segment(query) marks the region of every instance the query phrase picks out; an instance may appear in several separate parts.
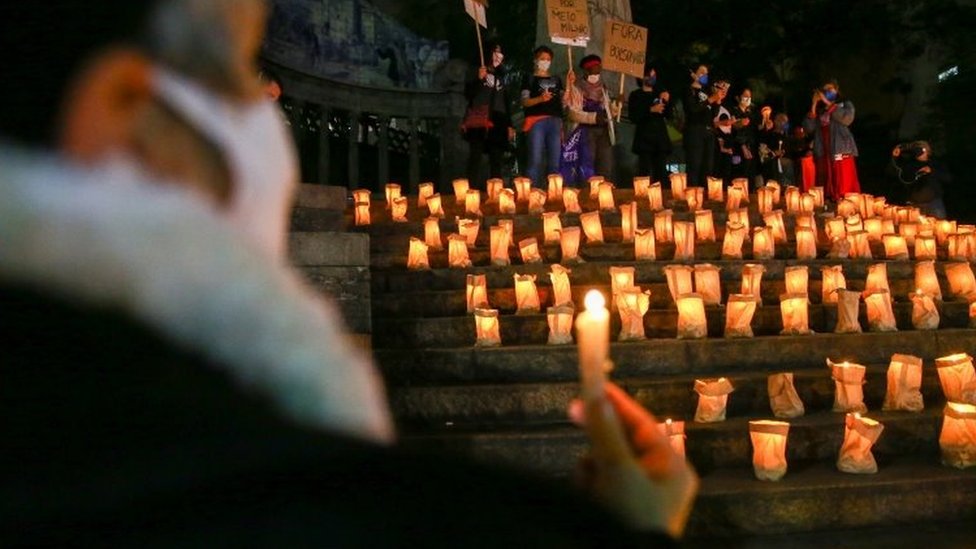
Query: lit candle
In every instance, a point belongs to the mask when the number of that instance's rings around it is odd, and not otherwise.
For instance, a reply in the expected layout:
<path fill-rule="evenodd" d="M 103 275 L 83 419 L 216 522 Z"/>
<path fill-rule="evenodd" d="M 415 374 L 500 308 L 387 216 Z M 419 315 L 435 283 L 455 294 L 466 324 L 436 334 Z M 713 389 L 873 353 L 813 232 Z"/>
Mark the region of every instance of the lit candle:
<path fill-rule="evenodd" d="M 578 345 L 583 398 L 586 400 L 602 399 L 604 390 L 603 383 L 606 362 L 608 358 L 610 340 L 609 336 L 610 314 L 607 308 L 604 296 L 598 290 L 592 290 L 587 293 L 584 301 L 585 310 L 578 315 L 576 322 L 576 338 Z"/>

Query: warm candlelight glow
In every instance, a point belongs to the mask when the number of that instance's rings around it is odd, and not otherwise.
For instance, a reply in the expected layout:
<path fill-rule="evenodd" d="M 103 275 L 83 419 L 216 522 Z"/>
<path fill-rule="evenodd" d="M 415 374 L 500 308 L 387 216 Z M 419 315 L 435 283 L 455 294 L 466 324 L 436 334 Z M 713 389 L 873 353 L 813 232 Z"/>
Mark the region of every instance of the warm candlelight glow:
<path fill-rule="evenodd" d="M 458 229 L 459 234 L 464 237 L 468 248 L 475 248 L 480 229 L 481 222 L 477 220 L 461 219 L 457 219 Z"/>
<path fill-rule="evenodd" d="M 860 292 L 852 291 L 845 289 L 838 289 L 833 293 L 836 297 L 837 309 L 837 323 L 835 327 L 834 333 L 861 333 L 862 329 L 859 320 L 859 312 L 861 295 Z"/>
<path fill-rule="evenodd" d="M 371 221 L 370 208 L 369 202 L 356 202 L 355 207 L 354 214 L 356 226 L 363 226 L 370 225 Z"/>
<path fill-rule="evenodd" d="M 499 200 L 498 206 L 500 214 L 507 215 L 516 214 L 516 205 L 515 192 L 511 189 L 502 189 L 499 194 L 498 200 Z"/>
<path fill-rule="evenodd" d="M 647 197 L 650 211 L 655 212 L 660 211 L 664 209 L 663 192 L 662 186 L 660 182 L 651 185 L 648 189 Z"/>
<path fill-rule="evenodd" d="M 559 242 L 562 229 L 562 224 L 559 212 L 547 212 L 542 214 L 543 223 L 544 241 L 545 244 L 554 244 Z"/>
<path fill-rule="evenodd" d="M 938 329 L 940 322 L 940 314 L 933 298 L 919 290 L 909 295 L 912 302 L 912 325 L 917 330 L 934 330 Z"/>
<path fill-rule="evenodd" d="M 724 202 L 724 187 L 722 178 L 708 177 L 707 178 L 708 200 L 715 202 Z"/>
<path fill-rule="evenodd" d="M 600 186 L 605 180 L 604 176 L 596 175 L 595 176 L 591 176 L 588 180 L 590 190 L 589 197 L 592 200 L 598 198 Z"/>
<path fill-rule="evenodd" d="M 726 320 L 724 336 L 728 338 L 751 338 L 754 334 L 751 325 L 758 303 L 753 295 L 739 294 L 733 294 L 729 296 L 726 308 Z"/>
<path fill-rule="evenodd" d="M 551 345 L 560 345 L 573 343 L 571 331 L 573 322 L 574 310 L 571 305 L 562 305 L 547 308 L 547 322 L 550 330 L 547 343 Z"/>
<path fill-rule="evenodd" d="M 957 402 L 948 402 L 944 411 L 943 423 L 939 438 L 942 461 L 946 465 L 962 469 L 976 465 L 976 406 Z"/>
<path fill-rule="evenodd" d="M 487 180 L 486 184 L 487 200 L 490 203 L 494 203 L 498 201 L 501 192 L 504 188 L 504 180 L 500 178 L 492 178 Z"/>
<path fill-rule="evenodd" d="M 864 220 L 864 230 L 868 233 L 869 239 L 874 242 L 881 242 L 884 234 L 884 227 L 883 220 L 880 218 L 872 218 Z"/>
<path fill-rule="evenodd" d="M 856 215 L 860 216 L 860 205 L 851 200 L 847 199 L 843 199 L 837 204 L 836 213 L 837 216 L 845 219 Z"/>
<path fill-rule="evenodd" d="M 914 246 L 915 239 L 919 232 L 919 223 L 907 222 L 906 223 L 902 223 L 898 226 L 899 232 L 909 246 Z"/>
<path fill-rule="evenodd" d="M 812 260 L 817 258 L 816 235 L 815 230 L 807 227 L 797 227 L 795 235 L 796 237 L 796 251 L 797 259 L 802 260 Z"/>
<path fill-rule="evenodd" d="M 816 186 L 810 188 L 808 192 L 814 197 L 815 201 L 815 206 L 818 208 L 823 208 L 825 204 L 824 197 L 824 188 Z"/>
<path fill-rule="evenodd" d="M 847 237 L 846 225 L 843 218 L 837 217 L 827 218 L 825 225 L 825 231 L 828 239 L 833 240 Z"/>
<path fill-rule="evenodd" d="M 776 244 L 781 244 L 789 242 L 783 218 L 783 212 L 780 210 L 774 210 L 763 215 L 765 225 L 769 228 Z"/>
<path fill-rule="evenodd" d="M 603 211 L 615 211 L 616 209 L 613 192 L 615 187 L 611 182 L 604 181 L 599 185 L 598 192 L 599 209 Z"/>
<path fill-rule="evenodd" d="M 781 373 L 769 375 L 767 379 L 767 391 L 769 396 L 771 409 L 775 417 L 783 419 L 794 418 L 805 415 L 805 408 L 795 388 L 793 373 Z"/>
<path fill-rule="evenodd" d="M 687 173 L 671 173 L 669 177 L 671 185 L 671 196 L 673 200 L 684 200 L 684 192 L 687 186 Z"/>
<path fill-rule="evenodd" d="M 749 422 L 750 438 L 753 448 L 753 463 L 754 473 L 757 479 L 763 481 L 779 481 L 785 476 L 788 466 L 786 456 L 786 447 L 790 424 L 786 422 L 767 420 L 754 420 Z"/>
<path fill-rule="evenodd" d="M 465 208 L 466 214 L 479 217 L 482 216 L 481 205 L 481 192 L 475 189 L 471 189 L 466 193 L 465 204 Z"/>
<path fill-rule="evenodd" d="M 695 213 L 695 227 L 696 237 L 699 242 L 716 242 L 716 233 L 713 218 L 712 210 L 700 210 Z"/>
<path fill-rule="evenodd" d="M 541 308 L 540 300 L 536 283 L 537 275 L 524 275 L 516 273 L 513 275 L 516 298 L 517 314 L 536 314 L 540 312 Z"/>
<path fill-rule="evenodd" d="M 540 189 L 532 189 L 529 191 L 528 206 L 528 213 L 536 215 L 541 214 L 544 212 L 547 199 L 547 193 Z"/>
<path fill-rule="evenodd" d="M 937 358 L 935 362 L 941 386 L 947 401 L 965 403 L 976 404 L 976 373 L 974 369 L 972 357 L 966 353 L 958 353 Z"/>
<path fill-rule="evenodd" d="M 735 188 L 740 190 L 741 195 L 741 201 L 748 203 L 750 200 L 749 183 L 747 178 L 734 178 L 731 182 L 731 188 Z"/>
<path fill-rule="evenodd" d="M 973 301 L 969 298 L 976 296 L 976 279 L 972 270 L 971 265 L 967 262 L 958 262 L 954 263 L 946 263 L 944 267 L 947 281 L 949 286 L 949 293 L 958 299 L 964 299 L 968 301 Z"/>
<path fill-rule="evenodd" d="M 474 310 L 474 315 L 476 330 L 476 341 L 475 345 L 479 347 L 495 347 L 501 345 L 500 332 L 499 315 L 497 309 L 479 309 Z"/>
<path fill-rule="evenodd" d="M 564 227 L 560 234 L 561 261 L 565 263 L 573 263 L 582 261 L 578 254 L 581 238 L 581 229 L 578 227 Z"/>
<path fill-rule="evenodd" d="M 864 296 L 864 301 L 866 309 L 869 330 L 873 332 L 890 332 L 897 331 L 896 321 L 893 310 L 890 292 L 886 290 L 878 290 L 870 293 Z"/>
<path fill-rule="evenodd" d="M 883 262 L 874 264 L 868 266 L 864 293 L 865 295 L 877 291 L 890 291 L 890 287 L 887 272 L 887 263 Z"/>
<path fill-rule="evenodd" d="M 694 280 L 696 293 L 700 294 L 705 304 L 710 305 L 717 306 L 721 304 L 722 296 L 722 289 L 720 277 L 721 268 L 711 264 L 696 264 L 694 267 Z"/>
<path fill-rule="evenodd" d="M 680 295 L 693 292 L 693 278 L 694 268 L 687 265 L 668 265 L 663 268 L 671 296 L 675 303 Z"/>
<path fill-rule="evenodd" d="M 742 281 L 740 293 L 754 296 L 758 304 L 762 305 L 761 284 L 762 277 L 765 272 L 765 267 L 760 264 L 745 264 L 742 270 Z"/>
<path fill-rule="evenodd" d="M 799 200 L 799 206 L 798 211 L 802 213 L 811 213 L 815 211 L 816 207 L 816 198 L 812 194 L 806 193 L 801 193 Z"/>
<path fill-rule="evenodd" d="M 782 188 L 778 182 L 774 180 L 767 180 L 765 187 L 771 190 L 773 194 L 772 203 L 774 207 L 780 204 L 781 200 Z"/>
<path fill-rule="evenodd" d="M 404 223 L 408 221 L 406 216 L 408 209 L 408 197 L 398 197 L 393 200 L 391 211 L 391 217 L 394 222 L 400 223 Z"/>
<path fill-rule="evenodd" d="M 654 231 L 658 242 L 665 243 L 674 241 L 673 224 L 673 214 L 671 209 L 656 212 L 654 219 Z"/>
<path fill-rule="evenodd" d="M 677 337 L 680 339 L 702 339 L 707 337 L 707 321 L 703 298 L 700 294 L 695 293 L 679 295 L 677 299 L 676 304 L 678 310 L 677 331 Z"/>
<path fill-rule="evenodd" d="M 429 248 L 435 250 L 443 250 L 443 243 L 441 238 L 440 221 L 437 217 L 427 217 L 424 222 L 425 237 L 424 240 Z"/>
<path fill-rule="evenodd" d="M 534 237 L 530 237 L 519 241 L 519 249 L 523 264 L 531 264 L 542 263 L 543 259 L 540 253 L 537 239 Z"/>
<path fill-rule="evenodd" d="M 635 231 L 634 246 L 635 260 L 640 261 L 644 260 L 651 261 L 656 260 L 656 248 L 655 235 L 653 229 L 640 229 Z"/>
<path fill-rule="evenodd" d="M 841 289 L 846 289 L 846 280 L 843 271 L 843 267 L 840 265 L 821 267 L 822 291 L 822 303 L 837 303 L 837 299 L 836 290 Z"/>
<path fill-rule="evenodd" d="M 827 358 L 826 362 L 835 383 L 835 396 L 833 411 L 838 412 L 850 412 L 867 413 L 867 408 L 863 401 L 863 386 L 866 369 L 863 365 L 846 362 L 836 363 Z"/>
<path fill-rule="evenodd" d="M 695 257 L 695 224 L 692 222 L 676 221 L 673 224 L 673 233 L 675 248 L 674 261 L 692 261 Z"/>
<path fill-rule="evenodd" d="M 637 227 L 637 206 L 635 202 L 621 204 L 620 209 L 622 236 L 622 241 L 625 243 L 633 242 L 634 238 L 634 232 Z"/>
<path fill-rule="evenodd" d="M 563 185 L 564 181 L 562 175 L 556 173 L 548 174 L 548 191 L 547 196 L 549 201 L 554 202 L 560 200 L 563 196 Z"/>
<path fill-rule="evenodd" d="M 448 235 L 448 242 L 449 266 L 452 268 L 466 269 L 471 267 L 472 263 L 469 258 L 467 240 L 463 235 L 453 233 Z"/>
<path fill-rule="evenodd" d="M 836 466 L 840 471 L 853 474 L 871 474 L 876 473 L 878 469 L 877 464 L 871 450 L 885 427 L 879 422 L 856 413 L 846 415 L 845 422 L 845 433 Z"/>
<path fill-rule="evenodd" d="M 621 291 L 616 297 L 616 302 L 621 324 L 621 330 L 618 337 L 619 341 L 633 341 L 645 339 L 644 316 L 648 312 L 650 304 L 650 291 L 643 291 L 639 288 L 630 288 Z"/>
<path fill-rule="evenodd" d="M 800 196 L 801 192 L 799 188 L 791 185 L 786 187 L 784 193 L 786 208 L 789 213 L 796 213 L 800 212 Z"/>
<path fill-rule="evenodd" d="M 529 202 L 530 194 L 532 190 L 531 181 L 528 177 L 514 177 L 513 182 L 515 189 L 517 203 L 525 203 Z"/>
<path fill-rule="evenodd" d="M 492 265 L 501 266 L 506 266 L 510 264 L 510 258 L 509 251 L 510 243 L 509 241 L 510 237 L 507 228 L 499 225 L 490 227 L 490 252 Z"/>
<path fill-rule="evenodd" d="M 573 188 L 564 188 L 562 196 L 565 213 L 573 213 L 578 214 L 582 212 L 579 202 L 579 196 L 580 190 Z"/>
<path fill-rule="evenodd" d="M 753 258 L 756 260 L 770 260 L 774 258 L 775 254 L 775 241 L 770 227 L 756 227 L 753 231 Z"/>
<path fill-rule="evenodd" d="M 768 186 L 757 189 L 757 207 L 760 214 L 765 214 L 774 210 L 775 206 L 773 201 L 775 193 L 774 189 L 773 189 Z"/>
<path fill-rule="evenodd" d="M 424 182 L 419 185 L 418 189 L 418 193 L 417 208 L 427 208 L 427 199 L 435 193 L 434 186 L 433 182 Z"/>
<path fill-rule="evenodd" d="M 797 294 L 808 295 L 809 279 L 809 268 L 806 266 L 787 266 L 784 271 L 786 294 Z"/>
<path fill-rule="evenodd" d="M 488 300 L 486 275 L 482 274 L 468 274 L 466 277 L 466 305 L 467 313 L 472 314 L 477 308 L 485 309 L 490 308 Z"/>
<path fill-rule="evenodd" d="M 849 257 L 853 259 L 869 259 L 873 258 L 867 233 L 861 230 L 853 231 L 848 230 L 848 239 L 850 246 Z"/>
<path fill-rule="evenodd" d="M 937 260 L 937 250 L 936 237 L 931 235 L 920 235 L 915 238 L 914 253 L 914 259 L 919 260 Z"/>
<path fill-rule="evenodd" d="M 741 188 L 735 187 L 730 187 L 728 190 L 726 200 L 726 210 L 730 212 L 740 208 L 743 201 L 743 194 Z"/>
<path fill-rule="evenodd" d="M 467 193 L 470 188 L 470 183 L 468 179 L 463 178 L 453 179 L 452 184 L 455 196 L 455 200 L 457 204 L 463 204 L 466 198 Z"/>
<path fill-rule="evenodd" d="M 595 312 L 606 307 L 606 301 L 602 293 L 597 290 L 589 290 L 584 298 L 584 306 L 587 312 Z"/>
<path fill-rule="evenodd" d="M 401 197 L 401 186 L 397 184 L 385 184 L 386 208 L 387 210 L 391 209 L 393 204 L 394 200 Z"/>
<path fill-rule="evenodd" d="M 635 286 L 635 267 L 620 267 L 610 266 L 609 273 L 611 284 L 611 299 L 615 302 L 619 294 L 625 290 L 633 289 Z"/>
<path fill-rule="evenodd" d="M 688 210 L 691 212 L 697 212 L 703 205 L 705 196 L 703 187 L 691 187 L 685 190 L 685 200 L 688 206 Z"/>
<path fill-rule="evenodd" d="M 434 194 L 427 198 L 427 205 L 430 216 L 434 217 L 443 218 L 445 215 L 442 205 L 441 194 Z"/>
<path fill-rule="evenodd" d="M 780 296 L 780 306 L 783 329 L 780 334 L 787 335 L 808 335 L 814 333 L 809 329 L 808 299 L 807 294 L 784 294 Z"/>
<path fill-rule="evenodd" d="M 924 401 L 921 391 L 923 362 L 921 358 L 915 356 L 903 354 L 893 354 L 887 372 L 887 381 L 886 394 L 882 410 L 895 410 L 915 412 L 921 412 L 924 408 Z"/>
<path fill-rule="evenodd" d="M 633 178 L 634 199 L 645 198 L 648 196 L 648 190 L 651 184 L 650 176 L 637 176 Z"/>
<path fill-rule="evenodd" d="M 582 391 L 584 400 L 591 401 L 604 398 L 603 382 L 609 356 L 609 331 L 610 317 L 604 296 L 598 291 L 590 290 L 584 298 L 585 310 L 579 314 L 576 320 L 576 339 L 578 343 Z"/>
<path fill-rule="evenodd" d="M 714 379 L 695 380 L 694 391 L 700 395 L 694 421 L 700 423 L 712 423 L 725 421 L 728 398 L 734 390 L 732 382 L 724 377 Z"/>
<path fill-rule="evenodd" d="M 569 275 L 572 271 L 558 264 L 553 264 L 550 268 L 551 271 L 549 275 L 552 289 L 553 299 L 553 305 L 557 307 L 567 305 L 573 307 L 571 285 Z"/>
<path fill-rule="evenodd" d="M 746 240 L 748 239 L 751 231 L 751 223 L 748 208 L 738 208 L 740 209 L 728 210 L 727 215 L 728 223 L 737 223 L 742 225 L 745 229 Z"/>
<path fill-rule="evenodd" d="M 428 247 L 424 242 L 417 238 L 411 237 L 409 243 L 409 248 L 407 262 L 407 268 L 411 270 L 423 270 L 430 269 L 428 254 Z"/>
<path fill-rule="evenodd" d="M 738 223 L 729 222 L 726 226 L 725 234 L 723 239 L 722 254 L 722 259 L 742 259 L 742 250 L 746 234 L 746 227 Z"/>
<path fill-rule="evenodd" d="M 600 244 L 604 243 L 604 236 L 602 227 L 602 223 L 599 211 L 580 214 L 580 221 L 583 232 L 587 239 L 587 243 L 592 244 Z"/>

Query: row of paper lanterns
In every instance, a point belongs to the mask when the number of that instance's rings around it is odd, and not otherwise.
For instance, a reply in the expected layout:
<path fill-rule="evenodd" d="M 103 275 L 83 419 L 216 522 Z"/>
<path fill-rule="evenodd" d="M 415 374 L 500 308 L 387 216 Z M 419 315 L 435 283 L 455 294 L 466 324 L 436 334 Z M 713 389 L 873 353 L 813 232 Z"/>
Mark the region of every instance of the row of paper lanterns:
<path fill-rule="evenodd" d="M 935 359 L 941 386 L 948 402 L 944 410 L 944 420 L 939 440 L 943 461 L 946 465 L 962 468 L 976 465 L 976 376 L 971 357 L 963 352 Z M 828 359 L 827 364 L 835 385 L 835 395 L 832 411 L 846 413 L 844 438 L 837 461 L 837 468 L 844 472 L 858 474 L 876 473 L 878 469 L 871 450 L 885 428 L 880 422 L 863 416 L 868 411 L 863 399 L 863 388 L 866 369 L 863 365 L 846 362 L 834 362 Z M 757 420 L 749 422 L 755 476 L 761 480 L 779 481 L 787 472 L 786 447 L 790 424 L 786 421 Z M 920 412 L 925 408 L 921 392 L 923 360 L 911 355 L 895 354 L 889 364 L 885 397 L 882 410 Z M 694 390 L 699 396 L 694 421 L 701 424 L 725 421 L 729 396 L 734 390 L 731 380 L 724 378 L 696 380 Z M 794 386 L 792 373 L 781 373 L 768 376 L 767 387 L 773 415 L 780 420 L 804 416 L 805 408 Z M 685 422 L 668 420 L 658 425 L 678 454 L 685 456 Z"/>

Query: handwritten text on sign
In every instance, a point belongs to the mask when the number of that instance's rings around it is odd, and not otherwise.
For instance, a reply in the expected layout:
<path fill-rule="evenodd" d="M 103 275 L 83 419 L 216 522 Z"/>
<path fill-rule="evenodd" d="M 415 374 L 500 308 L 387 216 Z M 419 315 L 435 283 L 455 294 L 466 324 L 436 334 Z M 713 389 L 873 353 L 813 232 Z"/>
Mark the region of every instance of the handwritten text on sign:
<path fill-rule="evenodd" d="M 588 10 L 586 0 L 546 0 L 546 7 L 548 19 L 548 27 L 550 37 L 570 39 L 589 38 L 590 34 Z"/>
<path fill-rule="evenodd" d="M 608 19 L 605 25 L 603 66 L 604 70 L 619 72 L 637 77 L 642 77 L 645 64 L 648 32 L 646 28 L 626 22 Z"/>

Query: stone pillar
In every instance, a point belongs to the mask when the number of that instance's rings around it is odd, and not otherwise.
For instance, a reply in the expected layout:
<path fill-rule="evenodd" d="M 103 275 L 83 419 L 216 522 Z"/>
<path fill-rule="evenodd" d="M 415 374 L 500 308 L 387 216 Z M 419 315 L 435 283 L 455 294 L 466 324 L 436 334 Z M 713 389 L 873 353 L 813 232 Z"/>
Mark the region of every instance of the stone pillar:
<path fill-rule="evenodd" d="M 419 135 L 419 120 L 415 118 L 408 119 L 409 129 L 409 178 L 407 184 L 407 194 L 417 194 L 419 185 L 420 175 Z"/>

